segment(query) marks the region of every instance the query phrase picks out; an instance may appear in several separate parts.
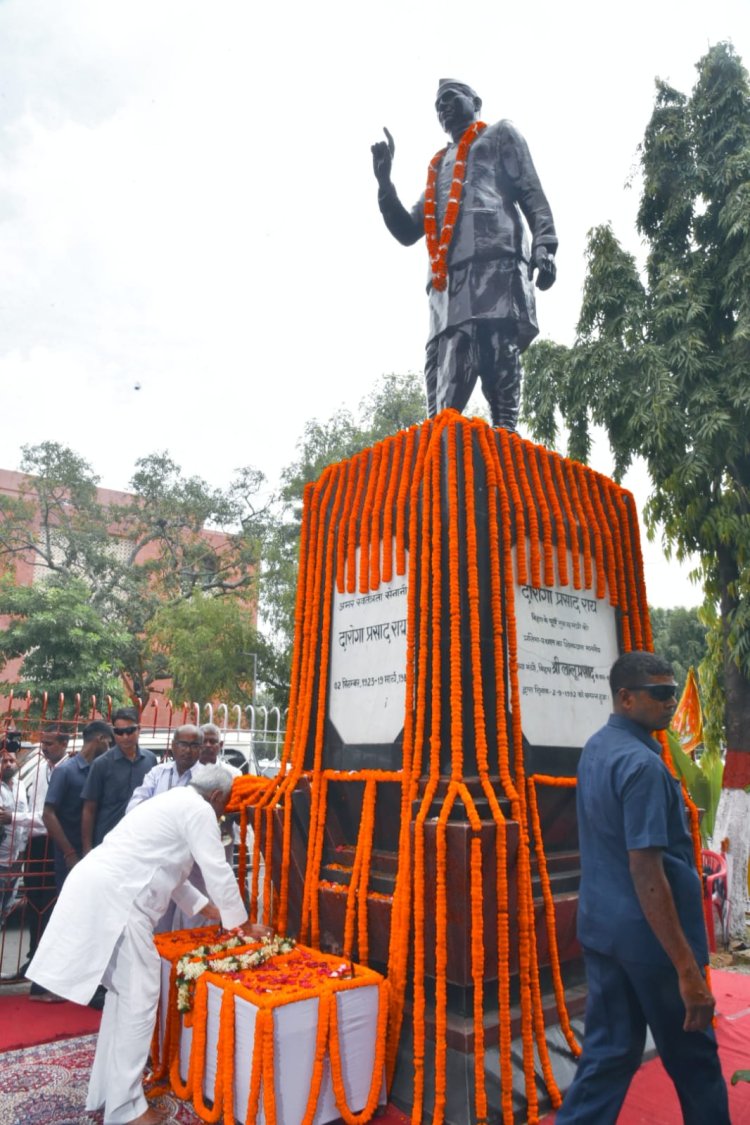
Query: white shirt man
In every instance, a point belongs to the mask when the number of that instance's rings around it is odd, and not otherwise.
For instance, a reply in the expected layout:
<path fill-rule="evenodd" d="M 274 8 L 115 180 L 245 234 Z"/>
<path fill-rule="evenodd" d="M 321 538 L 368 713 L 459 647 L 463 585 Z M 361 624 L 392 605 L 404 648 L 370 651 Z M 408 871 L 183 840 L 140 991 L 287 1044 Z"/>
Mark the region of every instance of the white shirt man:
<path fill-rule="evenodd" d="M 203 740 L 200 729 L 192 724 L 185 724 L 175 729 L 171 744 L 172 759 L 158 764 L 147 773 L 142 782 L 133 792 L 126 809 L 126 814 L 146 800 L 175 787 L 187 785 L 202 767 L 199 761 Z"/>
<path fill-rule="evenodd" d="M 233 874 L 225 858 L 217 822 L 226 804 L 232 780 L 220 767 L 203 770 L 187 787 L 179 787 L 141 804 L 117 824 L 100 844 L 70 871 L 28 974 L 46 989 L 84 1005 L 101 982 L 108 988 L 86 1106 L 88 1111 L 103 1107 L 106 1125 L 156 1125 L 162 1117 L 148 1108 L 141 1084 L 159 997 L 160 963 L 153 941 L 154 926 L 164 913 L 170 898 L 191 914 L 199 911 L 229 929 L 238 927 L 248 918 Z M 194 863 L 199 862 L 211 900 L 192 886 L 187 878 Z"/>
<path fill-rule="evenodd" d="M 32 817 L 28 804 L 25 788 L 17 776 L 16 754 L 12 748 L 14 744 L 8 736 L 11 732 L 6 732 L 0 739 L 0 921 L 4 920 L 14 907 L 18 897 L 18 886 L 22 870 L 22 864 L 19 857 L 25 848 L 31 827 Z"/>

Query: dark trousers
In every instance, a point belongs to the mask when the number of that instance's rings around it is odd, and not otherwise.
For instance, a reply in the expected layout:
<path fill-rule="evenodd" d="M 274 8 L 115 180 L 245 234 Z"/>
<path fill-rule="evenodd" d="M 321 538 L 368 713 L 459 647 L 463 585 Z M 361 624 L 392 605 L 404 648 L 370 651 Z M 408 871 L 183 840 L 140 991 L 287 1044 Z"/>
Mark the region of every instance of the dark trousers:
<path fill-rule="evenodd" d="M 53 905 L 57 897 L 53 848 L 52 842 L 47 835 L 31 837 L 26 855 L 24 869 L 24 886 L 30 909 L 27 913 L 30 935 L 29 957 L 33 956 L 51 915 Z"/>
<path fill-rule="evenodd" d="M 681 1028 L 686 1014 L 679 992 L 676 973 L 671 966 L 652 966 L 621 961 L 585 949 L 584 954 L 588 986 L 583 1051 L 574 1080 L 557 1115 L 555 1125 L 614 1125 L 631 1081 L 641 1062 L 647 1026 L 651 1029 L 661 1060 L 677 1091 L 685 1125 L 730 1125 L 726 1085 L 721 1072 L 714 1031 L 686 1032 Z"/>
<path fill-rule="evenodd" d="M 433 417 L 443 409 L 452 408 L 463 412 L 479 377 L 483 393 L 489 405 L 493 425 L 515 430 L 519 411 L 522 373 L 516 326 L 508 321 L 479 320 L 447 331 L 429 341 L 426 348 L 425 375 L 428 416 Z"/>

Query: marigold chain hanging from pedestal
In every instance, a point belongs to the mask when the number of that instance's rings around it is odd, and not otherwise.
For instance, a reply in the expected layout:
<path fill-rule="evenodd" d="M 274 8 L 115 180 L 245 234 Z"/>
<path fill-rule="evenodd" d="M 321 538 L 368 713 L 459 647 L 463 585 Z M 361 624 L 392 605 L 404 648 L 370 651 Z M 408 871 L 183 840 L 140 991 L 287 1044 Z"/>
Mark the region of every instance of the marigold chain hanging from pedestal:
<path fill-rule="evenodd" d="M 423 1121 L 425 1052 L 425 823 L 439 804 L 436 833 L 434 1125 L 444 1121 L 446 1090 L 446 842 L 449 817 L 457 800 L 463 805 L 470 828 L 471 974 L 473 984 L 475 1115 L 480 1123 L 488 1118 L 484 1062 L 485 947 L 488 940 L 482 909 L 483 861 L 476 793 L 488 804 L 494 828 L 499 1063 L 504 1125 L 513 1121 L 511 1041 L 511 921 L 517 931 L 523 1061 L 529 1123 L 539 1120 L 535 1052 L 553 1105 L 560 1103 L 545 1038 L 532 891 L 532 847 L 536 852 L 545 899 L 551 969 L 560 1022 L 573 1052 L 579 1051 L 567 1018 L 534 785 L 548 779 L 524 777 L 514 586 L 573 586 L 617 607 L 621 649 L 652 648 L 635 507 L 631 496 L 603 476 L 485 422 L 446 412 L 328 469 L 305 491 L 289 719 L 281 771 L 270 783 L 238 778 L 233 791 L 234 807 L 241 808 L 243 832 L 251 815 L 256 841 L 252 875 L 252 915 L 257 910 L 262 842 L 265 864 L 262 921 L 287 932 L 293 792 L 302 779 L 310 784 L 310 823 L 299 941 L 320 944 L 319 894 L 333 885 L 321 879 L 329 786 L 364 781 L 358 837 L 349 886 L 335 888 L 346 897 L 343 953 L 366 962 L 369 950 L 367 902 L 377 896 L 368 886 L 378 788 L 399 785 L 401 820 L 387 968 L 390 990 L 386 1063 L 391 1082 L 402 1024 L 410 958 L 413 964 L 413 1122 Z M 404 727 L 402 769 L 342 771 L 325 767 L 324 742 L 334 591 L 365 594 L 408 570 L 408 590 Z M 479 464 L 486 484 L 491 620 L 481 620 L 474 473 Z M 501 800 L 519 826 L 516 917 L 511 919 L 507 869 L 507 823 Z M 463 702 L 472 707 L 478 785 L 471 792 L 464 777 Z M 445 692 L 450 696 L 450 765 L 446 769 L 439 702 Z M 273 817 L 280 818 L 280 885 L 272 887 Z M 510 725 L 490 732 L 485 711 L 490 696 L 496 716 L 511 715 Z M 494 646 L 494 682 L 487 683 L 482 649 Z"/>

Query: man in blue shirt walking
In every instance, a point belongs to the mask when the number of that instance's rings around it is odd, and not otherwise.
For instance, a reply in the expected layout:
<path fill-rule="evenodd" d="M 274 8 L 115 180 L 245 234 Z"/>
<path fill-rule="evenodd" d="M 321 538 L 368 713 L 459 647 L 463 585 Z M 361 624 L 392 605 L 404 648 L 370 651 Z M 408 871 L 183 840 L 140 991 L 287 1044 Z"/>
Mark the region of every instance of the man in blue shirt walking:
<path fill-rule="evenodd" d="M 614 1125 L 632 1078 L 641 1063 L 647 1025 L 679 1097 L 685 1125 L 729 1125 L 727 1094 L 711 1024 L 715 1003 L 701 971 L 708 958 L 701 889 L 680 786 L 661 758 L 661 747 L 650 732 L 666 729 L 676 708 L 676 686 L 670 664 L 649 652 L 630 652 L 618 658 L 609 674 L 614 707 L 608 723 L 585 744 L 578 767 L 577 808 L 582 871 L 577 932 L 584 950 L 588 987 L 584 1044 L 576 1075 L 556 1119 L 556 1125 Z"/>

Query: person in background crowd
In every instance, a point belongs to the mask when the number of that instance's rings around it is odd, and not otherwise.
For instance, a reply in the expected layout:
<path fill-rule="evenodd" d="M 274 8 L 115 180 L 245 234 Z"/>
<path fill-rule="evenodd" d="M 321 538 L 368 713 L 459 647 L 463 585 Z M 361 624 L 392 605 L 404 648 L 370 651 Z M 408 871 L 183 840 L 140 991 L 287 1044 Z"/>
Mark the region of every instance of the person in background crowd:
<path fill-rule="evenodd" d="M 662 1061 L 677 1091 L 685 1125 L 729 1125 L 728 1099 L 711 1024 L 715 1003 L 701 968 L 709 962 L 701 888 L 679 780 L 672 776 L 651 733 L 667 729 L 676 708 L 677 687 L 670 664 L 652 653 L 633 651 L 620 656 L 609 673 L 614 710 L 607 724 L 589 739 L 580 756 L 576 794 L 581 863 L 578 936 L 583 947 L 588 987 L 583 1048 L 575 1078 L 556 1117 L 556 1125 L 613 1125 L 642 1057 L 648 1025 Z"/>
<path fill-rule="evenodd" d="M 101 843 L 104 837 L 123 817 L 132 793 L 143 781 L 146 775 L 157 763 L 155 755 L 150 750 L 141 750 L 138 745 L 139 721 L 135 708 L 121 708 L 112 714 L 114 746 L 91 764 L 83 789 L 82 842 L 84 854 Z"/>
<path fill-rule="evenodd" d="M 233 782 L 225 769 L 206 766 L 187 786 L 175 788 L 141 804 L 119 822 L 100 846 L 93 849 L 70 873 L 28 974 L 33 980 L 75 1002 L 85 1004 L 98 983 L 106 985 L 107 992 L 85 1109 L 94 1112 L 103 1106 L 106 1125 L 158 1125 L 163 1116 L 147 1104 L 142 1082 L 157 1010 L 160 988 L 160 960 L 153 941 L 154 925 L 163 914 L 171 897 L 189 913 L 198 911 L 236 933 L 248 918 L 233 874 L 225 858 L 217 822 L 224 809 Z M 204 874 L 211 900 L 190 885 L 187 874 L 196 861 Z"/>
<path fill-rule="evenodd" d="M 7 729 L 0 736 L 0 922 L 4 922 L 18 902 L 18 891 L 23 865 L 19 858 L 26 844 L 31 826 L 31 812 L 29 808 L 25 789 L 19 780 L 16 755 L 20 745 L 20 737 L 16 731 Z"/>
<path fill-rule="evenodd" d="M 82 857 L 83 851 L 81 823 L 83 802 L 82 792 L 92 763 L 110 749 L 113 736 L 112 725 L 102 720 L 93 720 L 82 729 L 82 748 L 78 754 L 61 762 L 51 777 L 44 804 L 43 819 L 54 848 L 56 886 L 58 894 L 69 872 Z"/>
<path fill-rule="evenodd" d="M 30 934 L 28 959 L 18 972 L 24 973 L 34 954 L 49 919 L 57 894 L 55 878 L 53 849 L 43 817 L 44 803 L 53 772 L 67 755 L 69 735 L 66 723 L 54 722 L 41 732 L 39 750 L 26 760 L 20 774 L 25 785 L 32 818 L 29 843 L 25 854 L 23 883 L 30 909 L 27 914 Z M 58 999 L 45 993 L 37 986 L 32 985 L 30 999 L 51 1002 Z"/>
<path fill-rule="evenodd" d="M 172 759 L 158 764 L 147 773 L 141 785 L 135 789 L 128 803 L 126 812 L 130 812 L 140 803 L 174 787 L 188 784 L 192 779 L 196 771 L 201 768 L 199 760 L 203 744 L 203 737 L 200 728 L 192 724 L 184 724 L 175 729 L 171 742 Z"/>
<path fill-rule="evenodd" d="M 235 777 L 242 776 L 241 770 L 231 764 L 221 756 L 223 752 L 223 741 L 220 728 L 216 724 L 208 723 L 201 726 L 204 740 L 200 761 L 204 764 L 210 764 L 218 762 Z M 241 837 L 237 813 L 226 816 L 226 822 L 231 821 L 231 844 L 227 844 L 227 857 L 229 862 L 235 849 L 240 849 Z M 255 839 L 252 825 L 248 822 L 246 844 L 248 858 L 247 890 L 248 902 L 252 893 L 252 859 Z M 176 910 L 172 928 L 194 928 L 202 924 L 202 920 L 195 918 L 183 918 Z M 263 891 L 265 872 L 264 859 L 261 855 L 260 860 L 257 917 L 261 917 L 263 901 Z M 196 884 L 199 880 L 194 873 L 191 877 Z"/>
<path fill-rule="evenodd" d="M 102 720 L 93 720 L 82 729 L 82 749 L 78 754 L 62 761 L 53 772 L 45 799 L 43 817 L 54 850 L 55 882 L 58 895 L 68 874 L 83 855 L 81 824 L 83 799 L 82 792 L 92 762 L 110 748 L 113 736 L 112 725 Z M 100 985 L 87 1005 L 99 1011 L 103 1008 L 106 990 Z M 35 996 L 40 987 L 32 982 L 30 997 Z"/>
<path fill-rule="evenodd" d="M 242 771 L 223 758 L 223 741 L 220 729 L 216 724 L 208 723 L 202 725 L 200 729 L 203 736 L 203 744 L 200 757 L 201 764 L 220 764 L 234 777 L 240 776 Z"/>

